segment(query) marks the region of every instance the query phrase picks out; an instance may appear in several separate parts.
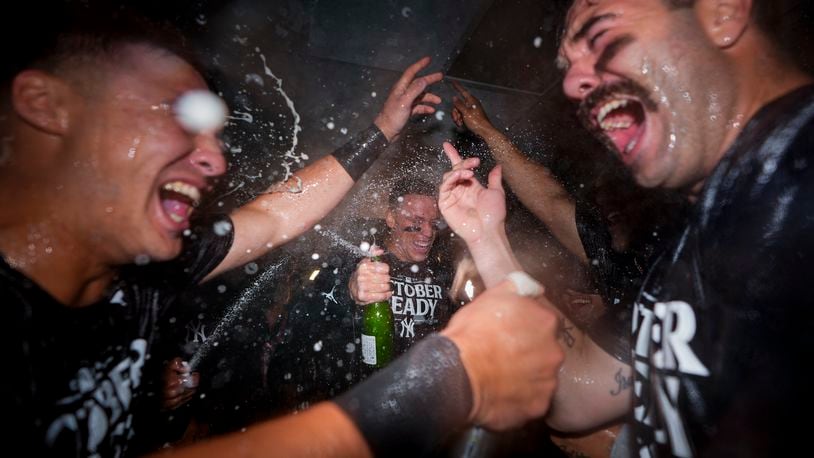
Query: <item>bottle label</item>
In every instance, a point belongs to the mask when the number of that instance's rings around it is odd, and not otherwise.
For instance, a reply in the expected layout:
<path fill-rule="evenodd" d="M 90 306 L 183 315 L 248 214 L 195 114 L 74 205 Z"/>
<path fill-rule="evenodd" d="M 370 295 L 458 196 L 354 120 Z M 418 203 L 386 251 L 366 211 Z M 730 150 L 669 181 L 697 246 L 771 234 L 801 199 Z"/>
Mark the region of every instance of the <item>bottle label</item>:
<path fill-rule="evenodd" d="M 377 365 L 376 350 L 376 340 L 375 336 L 372 336 L 363 334 L 361 335 L 362 353 L 362 359 L 365 364 L 373 365 Z"/>

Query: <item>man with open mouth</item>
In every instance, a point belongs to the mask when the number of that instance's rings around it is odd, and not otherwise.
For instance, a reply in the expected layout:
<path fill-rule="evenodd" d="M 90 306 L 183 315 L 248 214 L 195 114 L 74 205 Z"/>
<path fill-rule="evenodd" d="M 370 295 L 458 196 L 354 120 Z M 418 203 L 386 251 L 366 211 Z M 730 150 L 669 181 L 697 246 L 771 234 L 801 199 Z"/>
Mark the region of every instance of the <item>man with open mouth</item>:
<path fill-rule="evenodd" d="M 389 233 L 384 243 L 385 252 L 380 254 L 378 263 L 366 258 L 359 263 L 348 281 L 349 296 L 357 306 L 389 299 L 394 317 L 394 355 L 402 354 L 417 341 L 433 332 L 437 332 L 445 326 L 453 312 L 453 306 L 448 294 L 452 281 L 451 265 L 443 259 L 444 253 L 436 252 L 434 256 L 430 255 L 442 223 L 437 206 L 436 187 L 418 178 L 406 177 L 396 181 L 391 188 L 385 220 Z"/>
<path fill-rule="evenodd" d="M 557 61 L 565 73 L 563 85 L 566 95 L 578 104 L 581 121 L 620 158 L 641 185 L 681 190 L 693 205 L 679 239 L 651 264 L 625 330 L 631 337 L 630 365 L 617 361 L 586 337 L 567 351 L 548 421 L 554 428 L 565 431 L 588 431 L 623 415 L 630 415 L 628 451 L 639 456 L 786 456 L 807 445 L 810 422 L 798 421 L 796 414 L 808 412 L 814 401 L 809 385 L 812 313 L 810 285 L 813 280 L 814 234 L 814 87 L 811 79 L 788 58 L 773 35 L 771 20 L 783 2 L 752 0 L 574 0 L 568 13 Z M 448 224 L 458 233 L 461 222 L 479 229 L 475 254 L 491 261 L 481 273 L 487 283 L 516 268 L 499 224 L 476 220 L 478 214 L 499 214 L 499 171 L 492 172 L 487 189 L 473 181 L 471 169 L 478 161 L 460 158 L 452 146 L 445 145 L 453 166 L 442 185 L 439 206 Z"/>
<path fill-rule="evenodd" d="M 433 113 L 439 98 L 426 90 L 442 74 L 416 75 L 430 63 L 427 57 L 408 67 L 394 85 L 373 125 L 339 150 L 304 167 L 291 178 L 227 216 L 211 216 L 193 225 L 191 218 L 211 179 L 225 173 L 226 163 L 217 137 L 226 115 L 223 101 L 210 92 L 183 40 L 168 28 L 134 17 L 125 9 L 101 10 L 82 3 L 75 16 L 48 10 L 54 25 L 38 14 L 31 27 L 2 27 L 32 32 L 4 56 L 0 102 L 0 196 L 0 290 L 7 324 L 2 345 L 7 376 L 2 389 L 6 433 L 31 454 L 81 456 L 121 456 L 133 451 L 132 442 L 138 440 L 139 415 L 159 396 L 146 390 L 145 366 L 160 363 L 149 355 L 159 338 L 155 325 L 184 289 L 258 257 L 303 233 L 335 206 L 388 143 L 396 137 L 412 115 Z M 471 421 L 505 429 L 546 411 L 562 352 L 530 357 L 528 348 L 555 344 L 553 316 L 522 295 L 521 282 L 503 283 L 471 306 L 445 330 L 413 348 L 409 354 L 336 401 L 321 403 L 299 415 L 257 425 L 247 431 L 174 452 L 196 456 L 224 456 L 244 451 L 273 456 L 369 456 L 373 453 L 429 449 L 442 431 L 451 431 Z M 482 317 L 508 305 L 505 322 L 492 323 Z M 522 334 L 509 343 L 498 337 L 508 325 Z M 404 381 L 422 387 L 415 393 L 388 388 Z M 481 360 L 513 360 L 520 357 L 526 364 L 479 364 Z M 398 413 L 378 413 L 387 402 L 402 406 Z M 22 22 L 26 16 L 6 15 Z"/>

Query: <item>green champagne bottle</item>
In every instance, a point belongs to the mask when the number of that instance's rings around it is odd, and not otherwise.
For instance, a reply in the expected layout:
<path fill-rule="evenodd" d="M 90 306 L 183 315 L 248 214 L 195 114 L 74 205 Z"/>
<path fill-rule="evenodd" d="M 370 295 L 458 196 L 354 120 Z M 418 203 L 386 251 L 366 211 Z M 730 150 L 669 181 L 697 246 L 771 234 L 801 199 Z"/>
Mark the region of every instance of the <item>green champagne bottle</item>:
<path fill-rule="evenodd" d="M 394 317 L 388 300 L 366 304 L 362 319 L 362 330 L 361 334 L 362 356 L 363 363 L 370 368 L 381 368 L 387 365 L 393 358 L 394 334 Z M 371 259 L 375 262 L 380 262 L 378 257 L 375 256 Z"/>

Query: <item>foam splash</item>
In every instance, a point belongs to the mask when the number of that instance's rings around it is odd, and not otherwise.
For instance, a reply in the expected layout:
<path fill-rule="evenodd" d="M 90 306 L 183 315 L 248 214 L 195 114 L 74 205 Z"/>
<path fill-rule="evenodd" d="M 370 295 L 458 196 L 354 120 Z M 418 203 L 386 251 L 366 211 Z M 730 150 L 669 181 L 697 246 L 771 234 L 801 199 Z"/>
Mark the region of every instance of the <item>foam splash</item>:
<path fill-rule="evenodd" d="M 275 264 L 270 266 L 246 288 L 235 302 L 228 310 L 209 337 L 200 345 L 189 361 L 190 370 L 194 371 L 208 354 L 212 347 L 216 345 L 219 339 L 226 329 L 230 328 L 246 307 L 257 299 L 281 267 L 288 261 L 288 257 L 285 257 Z"/>
<path fill-rule="evenodd" d="M 291 147 L 285 152 L 282 166 L 285 168 L 285 174 L 282 180 L 284 182 L 288 180 L 293 174 L 290 169 L 292 165 L 308 159 L 307 154 L 294 154 L 299 140 L 299 133 L 302 129 L 300 123 L 300 116 L 297 111 L 292 100 L 282 88 L 282 80 L 275 75 L 268 66 L 265 55 L 261 53 L 259 48 L 255 48 L 255 51 L 258 52 L 263 63 L 264 73 L 272 78 L 275 82 L 274 88 L 284 99 L 294 118 L 294 123 Z"/>

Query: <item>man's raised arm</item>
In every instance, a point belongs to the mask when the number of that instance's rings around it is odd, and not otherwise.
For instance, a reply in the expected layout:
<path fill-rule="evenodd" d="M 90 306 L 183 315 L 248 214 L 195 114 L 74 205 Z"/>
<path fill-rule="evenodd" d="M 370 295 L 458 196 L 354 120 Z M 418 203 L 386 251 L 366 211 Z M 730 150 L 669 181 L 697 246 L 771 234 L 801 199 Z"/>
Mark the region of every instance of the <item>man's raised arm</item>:
<path fill-rule="evenodd" d="M 265 192 L 244 206 L 234 211 L 231 216 L 234 227 L 234 242 L 224 261 L 209 275 L 207 279 L 257 258 L 274 248 L 298 237 L 334 209 L 356 181 L 387 146 L 397 137 L 412 115 L 429 114 L 435 111 L 434 104 L 440 103 L 441 99 L 432 93 L 425 92 L 430 85 L 441 80 L 442 73 L 434 73 L 420 77 L 416 75 L 429 64 L 429 58 L 425 57 L 407 68 L 393 87 L 382 109 L 371 126 L 335 152 L 316 161 L 293 174 L 287 181 L 273 185 Z"/>
<path fill-rule="evenodd" d="M 630 408 L 630 396 L 631 372 L 630 367 L 618 361 L 598 347 L 589 336 L 579 331 L 543 296 L 539 295 L 536 300 L 550 311 L 557 314 L 559 320 L 558 337 L 566 358 L 559 373 L 559 385 L 554 397 L 548 422 L 551 426 L 565 432 L 578 432 L 600 425 L 624 415 Z M 522 269 L 511 249 L 505 230 L 505 198 L 500 182 L 500 165 L 490 172 L 488 187 L 481 185 L 474 176 L 473 169 L 479 164 L 477 158 L 462 159 L 454 147 L 445 142 L 444 149 L 453 166 L 451 171 L 446 173 L 439 194 L 439 207 L 448 224 L 466 243 L 486 287 L 497 284 L 511 273 Z"/>
<path fill-rule="evenodd" d="M 524 154 L 499 130 L 490 122 L 480 101 L 463 88 L 459 83 L 453 82 L 453 86 L 460 95 L 453 99 L 454 108 L 452 114 L 454 122 L 459 126 L 464 126 L 486 142 L 494 158 L 502 167 L 502 173 L 512 190 L 524 206 L 546 225 L 559 242 L 571 252 L 587 263 L 587 257 L 578 233 L 576 224 L 574 199 L 546 167 L 530 159 Z"/>

